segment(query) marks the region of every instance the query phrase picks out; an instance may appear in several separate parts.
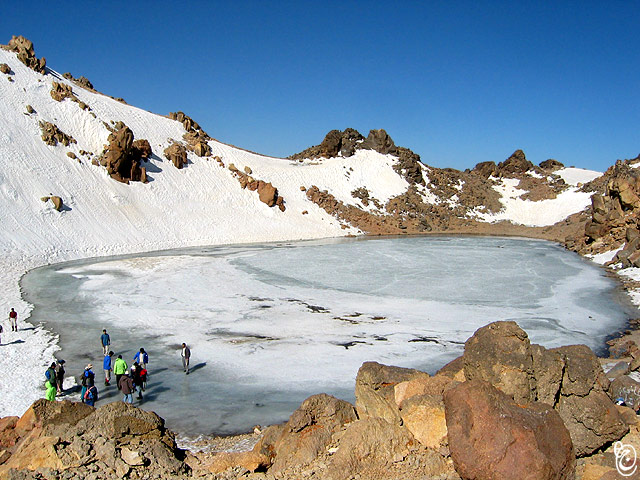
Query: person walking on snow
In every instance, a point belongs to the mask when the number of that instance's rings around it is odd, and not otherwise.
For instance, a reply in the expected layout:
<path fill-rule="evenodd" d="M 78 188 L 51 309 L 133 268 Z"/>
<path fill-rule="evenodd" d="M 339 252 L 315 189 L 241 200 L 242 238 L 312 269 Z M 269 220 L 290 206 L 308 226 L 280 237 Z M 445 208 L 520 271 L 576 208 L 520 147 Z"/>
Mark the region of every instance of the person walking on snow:
<path fill-rule="evenodd" d="M 65 360 L 61 359 L 57 361 L 56 370 L 56 381 L 57 393 L 62 394 L 63 392 L 63 381 L 65 373 L 64 364 L 65 364 Z"/>
<path fill-rule="evenodd" d="M 106 330 L 107 329 L 103 329 L 103 332 L 101 336 L 101 342 L 103 349 L 103 353 L 105 356 L 108 355 L 110 343 L 110 337 Z"/>
<path fill-rule="evenodd" d="M 131 369 L 131 376 L 135 386 L 138 393 L 137 400 L 143 400 L 142 391 L 142 387 L 143 383 L 142 378 L 142 367 L 135 361 Z"/>
<path fill-rule="evenodd" d="M 181 354 L 184 373 L 185 372 L 188 376 L 189 372 L 189 365 L 190 355 L 191 353 L 189 347 L 184 343 L 182 343 L 182 349 Z"/>
<path fill-rule="evenodd" d="M 83 371 L 81 382 L 82 386 L 81 395 L 81 400 L 84 404 L 85 400 L 85 395 L 88 388 L 92 387 L 95 383 L 94 378 L 95 380 L 95 374 L 92 370 L 93 366 L 92 364 L 88 364 L 85 368 L 84 373 Z"/>
<path fill-rule="evenodd" d="M 17 322 L 17 312 L 15 312 L 14 308 L 11 308 L 11 310 L 9 313 L 9 317 L 11 324 L 12 331 L 18 331 Z"/>
<path fill-rule="evenodd" d="M 103 364 L 103 368 L 105 376 L 105 383 L 104 381 L 105 386 L 109 386 L 110 385 L 112 366 L 112 357 L 115 353 L 113 351 L 109 351 L 107 355 L 104 357 Z"/>
<path fill-rule="evenodd" d="M 123 402 L 126 403 L 133 404 L 133 400 L 132 393 L 136 390 L 134 385 L 133 380 L 129 375 L 129 371 L 127 369 L 121 377 L 118 383 L 118 388 L 122 391 L 123 395 Z"/>
<path fill-rule="evenodd" d="M 118 355 L 118 357 L 115 362 L 113 367 L 113 371 L 115 375 L 116 379 L 116 385 L 120 391 L 120 382 L 121 378 L 125 373 L 127 371 L 128 367 L 127 363 L 122 359 L 122 355 Z"/>
<path fill-rule="evenodd" d="M 55 401 L 56 391 L 56 371 L 55 373 L 56 362 L 52 362 L 52 363 L 45 373 L 46 380 L 45 385 L 46 389 L 46 393 L 45 398 L 50 401 Z"/>
<path fill-rule="evenodd" d="M 134 361 L 138 363 L 141 367 L 146 369 L 149 360 L 147 352 L 145 352 L 144 348 L 140 348 L 139 352 L 137 352 L 133 359 Z"/>

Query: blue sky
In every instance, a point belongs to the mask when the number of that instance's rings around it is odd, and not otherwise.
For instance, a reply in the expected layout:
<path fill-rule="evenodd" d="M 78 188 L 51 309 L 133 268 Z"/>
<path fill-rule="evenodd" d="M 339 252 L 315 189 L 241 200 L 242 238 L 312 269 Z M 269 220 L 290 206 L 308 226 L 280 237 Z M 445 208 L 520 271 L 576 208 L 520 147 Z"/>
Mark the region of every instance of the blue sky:
<path fill-rule="evenodd" d="M 466 169 L 484 160 L 502 161 L 520 147 L 535 164 L 552 157 L 568 165 L 604 170 L 619 158 L 632 158 L 640 153 L 640 44 L 637 33 L 640 22 L 640 1 L 535 2 L 430 1 L 420 2 L 320 2 L 303 1 L 155 2 L 13 2 L 3 5 L 0 20 L 0 42 L 7 43 L 12 34 L 21 34 L 34 41 L 37 57 L 44 56 L 52 69 L 88 77 L 99 91 L 125 99 L 129 103 L 162 115 L 179 109 L 192 116 L 214 138 L 265 154 L 283 157 L 320 142 L 329 130 L 353 127 L 365 134 L 372 128 L 385 128 L 398 145 L 412 148 L 428 165 Z"/>

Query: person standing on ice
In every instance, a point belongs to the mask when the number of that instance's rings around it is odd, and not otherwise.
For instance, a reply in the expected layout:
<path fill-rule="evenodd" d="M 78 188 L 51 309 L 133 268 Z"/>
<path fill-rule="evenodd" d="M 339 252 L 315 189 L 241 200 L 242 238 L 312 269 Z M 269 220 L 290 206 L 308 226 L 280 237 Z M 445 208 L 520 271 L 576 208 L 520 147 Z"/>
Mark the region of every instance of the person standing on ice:
<path fill-rule="evenodd" d="M 89 388 L 95 384 L 95 374 L 92 370 L 93 366 L 92 364 L 88 364 L 85 368 L 84 373 L 83 371 L 81 382 L 82 386 L 81 395 L 81 400 L 84 404 L 85 398 L 85 394 L 88 388 Z"/>
<path fill-rule="evenodd" d="M 46 394 L 45 396 L 46 400 L 53 401 L 55 400 L 56 392 L 56 371 L 55 373 L 56 362 L 52 362 L 52 363 L 45 373 L 46 380 L 45 384 L 46 390 Z"/>
<path fill-rule="evenodd" d="M 11 310 L 9 313 L 9 317 L 11 325 L 12 331 L 18 331 L 17 322 L 17 312 L 15 312 L 14 308 L 11 308 Z"/>
<path fill-rule="evenodd" d="M 149 359 L 147 352 L 145 352 L 144 348 L 140 348 L 139 352 L 137 352 L 133 359 L 135 363 L 136 361 L 142 368 L 146 369 Z"/>
<path fill-rule="evenodd" d="M 62 394 L 63 392 L 63 381 L 65 373 L 64 365 L 65 361 L 65 360 L 61 359 L 57 361 L 56 368 L 55 373 L 56 371 L 56 381 L 57 393 Z"/>
<path fill-rule="evenodd" d="M 101 336 L 101 342 L 103 349 L 103 353 L 105 356 L 108 355 L 110 343 L 110 337 L 106 330 L 107 329 L 103 329 L 103 332 Z"/>
<path fill-rule="evenodd" d="M 112 367 L 112 357 L 115 353 L 113 351 L 109 351 L 107 355 L 104 357 L 103 364 L 103 368 L 105 376 L 105 383 L 104 381 L 105 386 L 109 386 L 110 384 L 111 375 Z"/>
<path fill-rule="evenodd" d="M 116 379 L 116 385 L 120 391 L 120 381 L 122 377 L 125 373 L 127 371 L 128 367 L 127 363 L 122 359 L 122 355 L 118 355 L 113 367 L 113 371 L 115 375 Z"/>
<path fill-rule="evenodd" d="M 118 388 L 122 391 L 123 395 L 123 402 L 133 404 L 133 400 L 132 393 L 136 390 L 134 385 L 133 380 L 129 375 L 128 369 L 121 377 L 118 383 Z"/>
<path fill-rule="evenodd" d="M 190 355 L 191 353 L 189 347 L 184 343 L 182 343 L 182 348 L 181 355 L 182 359 L 183 369 L 186 374 L 189 374 L 189 365 Z"/>

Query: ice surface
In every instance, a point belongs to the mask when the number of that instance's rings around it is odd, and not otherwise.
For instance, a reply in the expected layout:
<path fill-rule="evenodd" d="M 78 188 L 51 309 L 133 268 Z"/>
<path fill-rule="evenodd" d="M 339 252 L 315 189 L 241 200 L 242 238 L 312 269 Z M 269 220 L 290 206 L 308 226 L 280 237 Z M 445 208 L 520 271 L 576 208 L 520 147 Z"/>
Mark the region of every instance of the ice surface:
<path fill-rule="evenodd" d="M 22 283 L 27 300 L 35 305 L 32 321 L 42 321 L 60 335 L 60 345 L 70 373 L 80 373 L 87 362 L 101 366 L 99 337 L 103 327 L 111 333 L 113 349 L 129 362 L 141 345 L 150 353 L 150 379 L 145 406 L 165 417 L 170 427 L 189 434 L 243 432 L 255 425 L 284 421 L 306 396 L 323 391 L 353 401 L 354 379 L 364 360 L 420 368 L 432 373 L 463 351 L 463 342 L 479 327 L 495 320 L 515 320 L 528 332 L 531 340 L 549 347 L 582 342 L 599 350 L 607 335 L 623 327 L 629 307 L 616 302 L 615 284 L 601 269 L 551 243 L 523 239 L 450 237 L 391 238 L 387 239 L 349 239 L 165 252 L 161 255 L 95 260 L 42 268 L 27 274 Z M 181 371 L 179 347 L 183 341 L 191 346 L 193 374 L 186 376 Z M 117 399 L 113 387 L 104 391 L 103 399 Z"/>

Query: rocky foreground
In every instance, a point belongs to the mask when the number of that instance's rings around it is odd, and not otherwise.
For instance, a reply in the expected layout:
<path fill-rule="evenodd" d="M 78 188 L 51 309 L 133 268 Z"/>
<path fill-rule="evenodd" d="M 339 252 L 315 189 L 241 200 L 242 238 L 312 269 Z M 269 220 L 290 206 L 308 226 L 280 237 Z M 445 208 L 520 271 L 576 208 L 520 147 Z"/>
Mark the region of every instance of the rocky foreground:
<path fill-rule="evenodd" d="M 267 427 L 251 451 L 194 453 L 177 448 L 174 435 L 157 415 L 117 401 L 96 409 L 81 403 L 36 401 L 22 417 L 0 418 L 0 477 L 11 479 L 152 479 L 159 478 L 248 479 L 451 479 L 599 479 L 618 478 L 613 443 L 619 440 L 640 450 L 640 421 L 631 407 L 616 405 L 613 400 L 621 397 L 634 408 L 640 404 L 640 385 L 629 374 L 640 367 L 640 358 L 621 361 L 606 375 L 600 361 L 588 347 L 579 345 L 548 349 L 530 342 L 526 333 L 513 322 L 495 322 L 479 329 L 466 343 L 464 354 L 432 376 L 420 371 L 366 362 L 356 375 L 356 406 L 323 393 L 306 399 L 285 424 Z M 638 349 L 626 349 L 635 355 Z"/>

